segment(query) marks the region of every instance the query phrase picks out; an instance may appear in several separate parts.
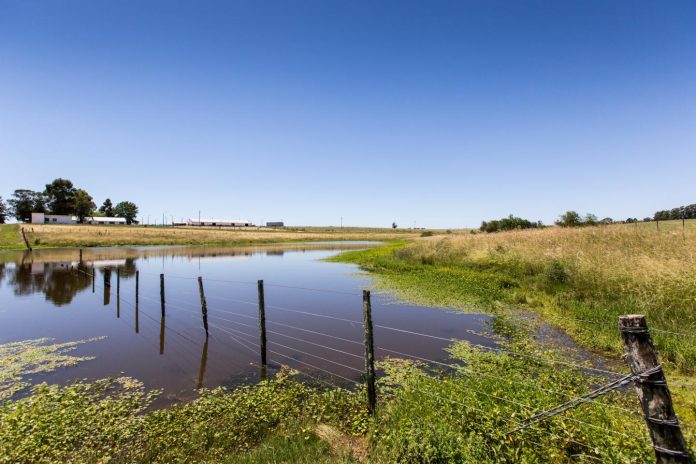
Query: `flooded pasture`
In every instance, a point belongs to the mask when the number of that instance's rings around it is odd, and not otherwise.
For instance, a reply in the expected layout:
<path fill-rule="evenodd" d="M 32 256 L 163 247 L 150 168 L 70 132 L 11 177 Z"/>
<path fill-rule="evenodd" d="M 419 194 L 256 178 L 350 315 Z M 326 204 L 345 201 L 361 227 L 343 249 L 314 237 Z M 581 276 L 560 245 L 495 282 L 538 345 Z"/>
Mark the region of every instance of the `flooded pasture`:
<path fill-rule="evenodd" d="M 175 247 L 117 248 L 10 251 L 0 253 L 0 343 L 47 337 L 59 342 L 105 337 L 76 347 L 76 356 L 96 356 L 93 360 L 29 379 L 33 382 L 65 383 L 80 378 L 88 379 L 126 375 L 143 381 L 147 387 L 163 389 L 162 403 L 191 399 L 199 387 L 230 386 L 254 382 L 260 377 L 257 279 L 264 279 L 269 368 L 271 373 L 285 364 L 320 382 L 346 386 L 360 379 L 363 368 L 362 289 L 371 287 L 371 278 L 353 265 L 321 261 L 345 249 L 374 246 L 357 242 L 339 242 L 246 247 Z M 447 360 L 446 346 L 451 338 L 465 339 L 491 347 L 492 339 L 476 334 L 489 332 L 486 315 L 454 313 L 432 308 L 402 304 L 389 295 L 373 292 L 372 303 L 377 360 L 402 353 L 439 361 Z M 205 338 L 197 277 L 202 276 L 209 318 L 209 338 Z M 165 317 L 161 317 L 160 274 L 164 274 Z M 138 300 L 136 308 L 136 271 L 138 276 Z"/>

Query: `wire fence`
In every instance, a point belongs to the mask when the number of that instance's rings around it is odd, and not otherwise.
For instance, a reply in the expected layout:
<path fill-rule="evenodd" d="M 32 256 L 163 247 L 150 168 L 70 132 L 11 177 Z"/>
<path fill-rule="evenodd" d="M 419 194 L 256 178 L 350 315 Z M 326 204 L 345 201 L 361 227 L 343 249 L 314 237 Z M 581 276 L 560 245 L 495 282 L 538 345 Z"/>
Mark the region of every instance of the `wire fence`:
<path fill-rule="evenodd" d="M 197 310 L 195 303 L 165 302 L 163 286 L 159 298 L 143 293 L 136 294 L 135 303 L 117 295 L 119 302 L 124 302 L 152 322 L 158 323 L 160 328 L 198 347 L 201 343 L 191 336 L 167 325 L 165 321 L 165 308 L 174 310 L 166 314 L 185 315 L 189 318 L 204 318 L 206 328 L 229 339 L 255 357 L 262 351 L 270 353 L 269 361 L 279 366 L 287 364 L 307 378 L 333 388 L 364 385 L 365 379 L 365 341 L 346 337 L 273 319 L 274 311 L 292 314 L 299 318 L 315 318 L 360 329 L 366 329 L 364 321 L 275 304 L 211 295 L 204 298 L 202 283 L 199 298 L 221 303 L 212 305 L 213 309 L 209 316 L 205 308 Z M 524 412 L 526 419 L 519 417 L 500 417 L 502 421 L 511 425 L 508 435 L 531 429 L 568 441 L 541 424 L 546 421 L 587 404 L 640 418 L 645 416 L 638 408 L 632 409 L 607 401 L 607 394 L 648 378 L 659 371 L 661 376 L 661 368 L 639 374 L 616 371 L 583 363 L 525 353 L 500 344 L 500 335 L 475 332 L 477 336 L 490 339 L 491 346 L 469 342 L 469 346 L 485 351 L 521 358 L 532 364 L 556 368 L 572 369 L 606 379 L 606 383 L 581 396 L 540 385 L 532 377 L 520 385 L 545 394 L 554 402 L 560 397 L 565 400 L 547 409 L 498 394 L 479 390 L 465 383 L 458 384 L 474 395 L 484 397 Z M 503 376 L 479 370 L 467 365 L 383 346 L 378 343 L 375 350 L 389 356 L 420 361 L 431 367 L 443 368 L 449 375 L 479 376 L 504 382 L 508 380 Z M 450 344 L 461 340 L 391 325 L 370 323 L 371 328 Z M 607 434 L 631 439 L 627 433 L 564 414 L 563 419 Z M 361 293 L 338 290 L 265 283 L 269 287 L 355 296 Z M 258 316 L 230 310 L 236 304 L 271 311 L 262 319 Z M 138 303 L 139 298 L 146 300 L 148 309 L 157 304 L 162 304 L 161 320 L 141 309 Z M 419 393 L 438 400 L 458 403 L 455 398 L 442 397 L 434 389 L 425 389 L 417 385 Z M 570 439 L 573 443 L 590 451 L 577 457 L 596 459 L 596 449 L 589 444 Z M 217 279 L 204 279 L 204 281 L 258 286 L 258 282 Z M 93 290 L 96 286 L 96 273 L 78 267 L 76 271 L 92 279 Z M 671 335 L 692 337 L 696 336 L 657 328 L 650 330 Z M 606 324 L 606 321 L 565 318 L 576 322 L 588 324 Z M 198 277 L 166 275 L 170 278 L 195 281 Z M 658 453 L 680 452 L 655 445 Z M 354 352 L 347 348 L 332 346 L 332 342 L 354 347 Z M 110 291 L 111 284 L 105 281 L 101 289 Z M 300 344 L 301 348 L 287 344 L 286 339 Z M 266 343 L 265 338 L 266 332 L 274 336 Z M 183 294 L 196 295 L 196 292 L 182 291 Z M 185 354 L 177 353 L 179 359 L 185 358 Z M 466 408 L 476 410 L 474 406 L 467 404 Z M 260 338 L 259 329 L 265 334 Z M 346 358 L 337 361 L 336 356 Z M 141 272 L 146 275 L 161 275 Z"/>

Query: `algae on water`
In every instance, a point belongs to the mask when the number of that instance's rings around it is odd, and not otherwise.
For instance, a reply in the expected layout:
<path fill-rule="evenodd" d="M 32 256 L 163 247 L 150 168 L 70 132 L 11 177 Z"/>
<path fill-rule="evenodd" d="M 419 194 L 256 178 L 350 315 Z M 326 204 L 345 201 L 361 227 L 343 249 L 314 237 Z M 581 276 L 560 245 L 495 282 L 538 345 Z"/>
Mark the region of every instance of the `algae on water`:
<path fill-rule="evenodd" d="M 68 353 L 76 349 L 78 345 L 106 338 L 102 336 L 76 341 L 54 344 L 49 343 L 55 340 L 51 338 L 44 338 L 0 344 L 0 402 L 8 400 L 15 394 L 31 384 L 25 378 L 29 375 L 50 372 L 62 367 L 73 366 L 82 361 L 95 359 L 90 356 L 83 357 L 73 356 Z"/>

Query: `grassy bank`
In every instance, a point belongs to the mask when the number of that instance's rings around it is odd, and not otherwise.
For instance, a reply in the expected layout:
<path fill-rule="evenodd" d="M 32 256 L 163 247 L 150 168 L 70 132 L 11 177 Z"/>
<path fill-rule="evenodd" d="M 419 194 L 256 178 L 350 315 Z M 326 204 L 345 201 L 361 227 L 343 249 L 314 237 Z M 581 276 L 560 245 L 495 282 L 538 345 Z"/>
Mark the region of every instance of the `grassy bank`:
<path fill-rule="evenodd" d="M 696 224 L 691 221 L 683 234 L 679 222 L 662 223 L 661 229 L 623 225 L 574 229 L 551 228 L 543 230 L 433 237 L 417 240 L 413 243 L 397 242 L 386 248 L 347 252 L 334 259 L 356 263 L 380 276 L 385 287 L 395 289 L 406 299 L 464 309 L 479 308 L 494 312 L 519 307 L 532 309 L 566 330 L 582 345 L 597 351 L 619 354 L 622 349 L 617 329 L 618 315 L 637 313 L 646 314 L 663 360 L 681 372 L 690 375 L 696 374 Z"/>
<path fill-rule="evenodd" d="M 22 226 L 31 245 L 36 248 L 55 247 L 95 247 L 135 245 L 140 246 L 157 245 L 239 245 L 303 241 L 357 240 L 378 240 L 413 237 L 418 236 L 416 232 L 405 230 L 366 228 L 291 228 L 278 229 L 251 228 L 165 227 L 123 226 L 65 225 L 41 225 L 27 224 Z M 0 225 L 0 248 L 17 249 L 25 248 L 18 225 L 14 225 Z"/>
<path fill-rule="evenodd" d="M 194 402 L 154 411 L 147 409 L 157 392 L 149 391 L 134 379 L 124 378 L 79 382 L 69 386 L 39 385 L 27 397 L 0 402 L 0 462 L 98 462 L 345 463 L 350 462 L 393 463 L 500 462 L 559 463 L 590 459 L 606 462 L 647 462 L 652 456 L 647 433 L 632 394 L 616 392 L 536 426 L 508 435 L 520 420 L 573 396 L 587 392 L 591 385 L 607 379 L 592 379 L 553 363 L 560 355 L 530 342 L 528 328 L 501 317 L 495 321 L 498 332 L 509 336 L 502 343 L 509 353 L 483 352 L 463 342 L 450 347 L 452 361 L 462 365 L 460 372 L 437 372 L 413 362 L 395 359 L 379 363 L 384 373 L 378 384 L 378 411 L 373 419 L 366 414 L 364 391 L 329 390 L 312 387 L 297 381 L 290 371 L 283 371 L 275 378 L 256 385 L 233 389 L 204 390 Z"/>

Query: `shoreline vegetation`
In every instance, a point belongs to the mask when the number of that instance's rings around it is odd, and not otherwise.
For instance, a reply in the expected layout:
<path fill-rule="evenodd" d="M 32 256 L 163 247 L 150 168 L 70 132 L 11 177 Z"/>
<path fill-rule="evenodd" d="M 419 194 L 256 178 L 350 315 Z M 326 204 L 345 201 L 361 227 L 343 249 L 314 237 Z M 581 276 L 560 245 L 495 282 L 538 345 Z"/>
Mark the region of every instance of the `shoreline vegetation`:
<path fill-rule="evenodd" d="M 283 370 L 276 378 L 236 389 L 203 390 L 195 401 L 154 411 L 148 408 L 156 394 L 135 380 L 126 378 L 84 381 L 64 386 L 39 384 L 26 396 L 0 402 L 0 462 L 315 462 L 319 463 L 458 462 L 648 462 L 654 456 L 633 388 L 617 391 L 543 423 L 508 436 L 517 421 L 585 393 L 608 380 L 553 363 L 566 357 L 566 350 L 538 341 L 536 320 L 516 317 L 521 312 L 539 314 L 540 320 L 563 329 L 581 346 L 616 359 L 621 355 L 616 319 L 620 313 L 646 313 L 662 360 L 690 448 L 696 447 L 695 339 L 668 333 L 696 334 L 696 220 L 682 231 L 681 222 L 661 223 L 659 232 L 642 223 L 573 229 L 550 228 L 496 233 L 352 231 L 351 240 L 382 240 L 386 246 L 344 252 L 328 260 L 356 264 L 378 278 L 377 285 L 407 300 L 466 311 L 493 313 L 492 326 L 506 352 L 486 352 L 460 341 L 449 347 L 450 360 L 463 368 L 445 372 L 412 360 L 390 359 L 380 362 L 379 399 L 376 417 L 366 416 L 363 390 L 324 389 L 300 382 L 292 370 Z M 347 238 L 334 229 L 311 234 L 318 240 Z M 52 244 L 64 242 L 47 238 L 56 230 L 47 227 L 38 238 Z M 287 235 L 308 232 L 287 231 L 275 241 L 293 240 Z"/>

